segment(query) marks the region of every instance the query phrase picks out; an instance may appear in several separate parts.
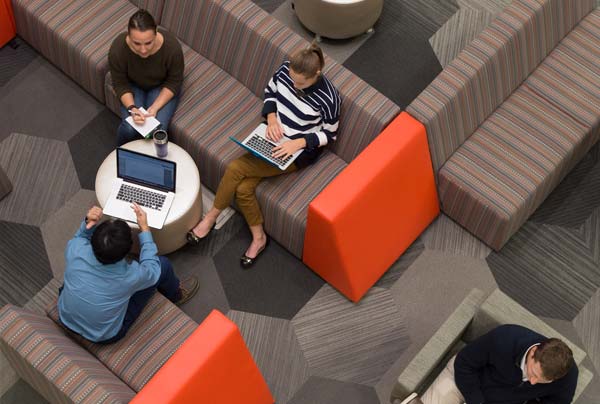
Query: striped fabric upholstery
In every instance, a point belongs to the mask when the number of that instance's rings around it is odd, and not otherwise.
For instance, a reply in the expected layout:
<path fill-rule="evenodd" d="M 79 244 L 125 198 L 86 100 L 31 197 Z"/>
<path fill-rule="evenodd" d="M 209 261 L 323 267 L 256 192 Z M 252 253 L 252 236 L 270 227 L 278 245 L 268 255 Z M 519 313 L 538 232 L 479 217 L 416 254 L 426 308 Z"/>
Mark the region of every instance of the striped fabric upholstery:
<path fill-rule="evenodd" d="M 126 30 L 128 19 L 136 9 L 128 0 L 63 0 L 59 1 L 35 0 L 14 0 L 14 12 L 19 35 L 100 101 L 104 102 L 104 78 L 108 68 L 108 49 L 117 34 Z"/>
<path fill-rule="evenodd" d="M 466 47 L 408 107 L 407 111 L 426 126 L 434 170 L 436 172 L 454 152 L 497 107 L 515 90 L 580 19 L 593 9 L 594 0 L 514 0 L 470 45 Z"/>
<path fill-rule="evenodd" d="M 576 119 L 590 126 L 592 130 L 593 141 L 597 141 L 600 136 L 600 8 L 591 13 L 570 33 L 561 42 L 528 79 L 524 82 L 530 89 L 560 109 L 566 112 Z"/>
<path fill-rule="evenodd" d="M 264 215 L 266 232 L 281 243 L 292 253 L 301 259 L 304 245 L 304 241 L 309 203 L 324 189 L 327 184 L 348 165 L 336 155 L 326 150 L 316 163 L 297 172 L 263 180 L 257 188 L 257 198 Z"/>
<path fill-rule="evenodd" d="M 48 318 L 11 305 L 6 305 L 0 312 L 0 346 L 9 361 L 18 374 L 49 401 L 55 403 L 127 403 L 132 399 L 135 393 L 84 349 L 71 340 L 67 335 Z"/>
<path fill-rule="evenodd" d="M 129 0 L 135 7 L 147 10 L 154 18 L 155 22 L 159 25 L 161 22 L 164 5 L 165 0 Z"/>
<path fill-rule="evenodd" d="M 588 126 L 574 119 L 559 109 L 553 106 L 523 85 L 509 97 L 453 155 L 439 172 L 439 194 L 442 207 L 447 214 L 492 247 L 499 249 L 588 150 L 593 145 Z"/>
<path fill-rule="evenodd" d="M 74 338 L 85 348 L 95 356 L 109 369 L 136 392 L 142 388 L 181 345 L 196 328 L 197 324 L 163 296 L 159 293 L 155 293 L 136 321 L 123 339 L 115 343 L 106 345 L 93 343 L 71 333 Z M 58 309 L 55 301 L 47 309 L 49 316 L 58 323 Z"/>
<path fill-rule="evenodd" d="M 284 59 L 295 50 L 306 45 L 306 41 L 294 33 L 255 4 L 248 0 L 180 0 L 178 1 L 167 1 L 163 15 L 162 24 L 197 52 L 216 64 L 248 88 L 258 97 L 262 98 L 266 83 Z"/>

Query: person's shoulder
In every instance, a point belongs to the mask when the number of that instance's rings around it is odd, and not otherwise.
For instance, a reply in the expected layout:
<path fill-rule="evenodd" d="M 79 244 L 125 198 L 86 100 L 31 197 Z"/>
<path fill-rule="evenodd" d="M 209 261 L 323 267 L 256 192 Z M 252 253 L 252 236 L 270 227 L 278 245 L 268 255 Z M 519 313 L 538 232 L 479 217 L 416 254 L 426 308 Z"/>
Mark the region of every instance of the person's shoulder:
<path fill-rule="evenodd" d="M 170 32 L 165 30 L 159 29 L 159 32 L 163 35 L 164 41 L 163 46 L 165 46 L 165 49 L 170 51 L 171 52 L 182 52 L 182 49 L 181 44 L 178 39 L 174 34 Z"/>
<path fill-rule="evenodd" d="M 127 47 L 126 39 L 127 33 L 128 32 L 122 32 L 115 37 L 111 45 L 111 50 L 114 49 L 123 49 Z"/>

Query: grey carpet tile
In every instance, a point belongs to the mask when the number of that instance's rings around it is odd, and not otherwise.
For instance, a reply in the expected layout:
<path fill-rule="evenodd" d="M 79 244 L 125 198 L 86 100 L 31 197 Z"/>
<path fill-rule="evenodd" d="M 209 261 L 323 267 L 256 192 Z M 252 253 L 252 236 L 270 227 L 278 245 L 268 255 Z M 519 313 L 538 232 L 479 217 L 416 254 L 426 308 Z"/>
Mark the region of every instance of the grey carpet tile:
<path fill-rule="evenodd" d="M 278 404 L 285 404 L 295 393 L 309 377 L 308 365 L 302 353 L 292 326 L 289 321 L 255 314 L 232 310 L 226 315 L 237 324 L 252 355 Z"/>
<path fill-rule="evenodd" d="M 104 108 L 103 106 L 55 67 L 41 58 L 37 58 L 26 66 L 3 87 L 0 93 L 0 141 L 13 132 L 25 133 L 35 136 L 53 139 L 68 140 L 73 136 Z"/>
<path fill-rule="evenodd" d="M 394 305 L 389 291 L 381 288 L 373 288 L 356 304 L 349 301 L 328 285 L 324 285 L 292 320 L 300 345 L 309 364 L 312 374 L 341 381 L 374 386 L 410 342 L 406 323 Z"/>
<path fill-rule="evenodd" d="M 23 306 L 26 309 L 30 310 L 39 314 L 45 315 L 47 307 L 57 301 L 58 295 L 58 290 L 61 285 L 62 287 L 62 280 L 57 279 L 53 278 L 34 296 Z"/>
<path fill-rule="evenodd" d="M 424 245 L 420 237 L 396 260 L 396 261 L 374 285 L 376 287 L 389 288 L 401 277 L 404 272 L 420 255 L 424 249 Z"/>
<path fill-rule="evenodd" d="M 21 379 L 17 383 L 12 386 L 0 399 L 0 404 L 42 404 L 49 403 L 44 398 L 31 387 L 28 383 Z"/>
<path fill-rule="evenodd" d="M 598 289 L 576 317 L 573 321 L 573 323 L 582 341 L 585 350 L 588 354 L 596 370 L 600 370 L 600 289 Z"/>
<path fill-rule="evenodd" d="M 220 278 L 231 308 L 237 310 L 288 319 L 293 317 L 319 289 L 325 282 L 288 251 L 272 240 L 251 269 L 243 270 L 239 264 L 241 255 L 245 252 L 251 241 L 250 231 L 246 227 L 230 239 L 228 243 L 213 257 Z"/>
<path fill-rule="evenodd" d="M 212 310 L 216 309 L 224 313 L 229 312 L 229 305 L 214 264 L 212 258 L 203 256 L 196 255 L 182 251 L 177 251 L 167 256 L 172 262 L 176 275 L 182 280 L 192 276 L 198 277 L 199 287 L 197 294 L 189 301 L 180 308 L 197 323 L 201 323 L 208 315 Z"/>
<path fill-rule="evenodd" d="M 79 183 L 68 148 L 66 143 L 55 140 L 39 138 L 21 134 L 13 134 L 0 144 L 0 164 L 5 170 L 13 185 L 13 191 L 0 202 L 0 220 L 7 220 L 24 224 L 41 225 L 47 217 L 58 209 L 80 189 Z"/>
<path fill-rule="evenodd" d="M 468 256 L 478 258 L 486 258 L 492 250 L 487 245 L 472 235 L 442 212 L 438 217 L 423 233 L 421 237 L 426 248 L 433 250 L 439 250 L 450 254 Z"/>
<path fill-rule="evenodd" d="M 600 265 L 600 206 L 594 210 L 594 211 L 586 221 L 583 225 L 581 231 L 582 236 L 585 241 L 590 248 L 592 259 Z"/>
<path fill-rule="evenodd" d="M 538 223 L 549 224 L 572 228 L 577 228 L 585 222 L 593 210 L 600 206 L 600 143 L 597 143 L 555 189 L 528 220 Z"/>
<path fill-rule="evenodd" d="M 243 229 L 247 227 L 245 220 L 240 214 L 236 213 L 219 229 L 215 229 L 198 245 L 187 245 L 182 248 L 183 251 L 194 254 L 213 257 L 228 243 L 230 239 L 239 233 Z"/>
<path fill-rule="evenodd" d="M 486 259 L 501 289 L 522 305 L 537 315 L 567 320 L 572 320 L 584 306 L 600 285 L 600 275 L 599 266 L 593 257 L 593 250 L 579 232 L 558 227 L 527 222 L 499 252 L 493 252 Z"/>
<path fill-rule="evenodd" d="M 0 307 L 8 303 L 20 306 L 25 304 L 29 300 L 52 279 L 52 274 L 49 261 L 45 253 L 41 232 L 38 227 L 0 221 L 0 261 Z"/>
<path fill-rule="evenodd" d="M 262 8 L 269 13 L 271 13 L 281 6 L 281 4 L 286 0 L 252 0 L 253 2 Z"/>
<path fill-rule="evenodd" d="M 0 49 L 0 88 L 2 87 L 38 56 L 38 54 L 25 42 L 21 38 L 17 37 L 14 43 L 18 46 L 14 49 L 9 43 Z"/>
<path fill-rule="evenodd" d="M 19 377 L 13 369 L 8 361 L 2 351 L 0 351 L 0 398 L 19 380 Z"/>
<path fill-rule="evenodd" d="M 485 11 L 493 15 L 495 15 L 502 11 L 506 6 L 512 2 L 512 0 L 456 0 L 460 8 Z"/>
<path fill-rule="evenodd" d="M 93 190 L 95 189 L 95 180 L 98 169 L 108 154 L 114 150 L 117 145 L 116 140 L 117 127 L 120 125 L 120 119 L 109 110 L 105 108 L 97 115 L 75 135 L 68 142 L 69 147 L 79 180 L 82 188 Z"/>
<path fill-rule="evenodd" d="M 430 43 L 442 67 L 444 67 L 458 55 L 461 50 L 465 47 L 488 25 L 492 18 L 491 14 L 485 11 L 464 8 L 457 11 L 430 39 Z"/>
<path fill-rule="evenodd" d="M 330 404 L 334 403 L 355 404 L 381 404 L 372 387 L 362 385 L 353 383 L 342 382 L 316 376 L 311 376 L 308 380 L 294 396 L 289 402 L 289 404 Z"/>
<path fill-rule="evenodd" d="M 64 255 L 67 242 L 72 239 L 79 226 L 90 208 L 97 203 L 96 200 L 95 192 L 87 190 L 80 190 L 59 209 L 48 217 L 41 227 L 46 253 L 49 259 L 54 277 L 59 279 L 63 279 L 65 267 L 65 262 Z"/>

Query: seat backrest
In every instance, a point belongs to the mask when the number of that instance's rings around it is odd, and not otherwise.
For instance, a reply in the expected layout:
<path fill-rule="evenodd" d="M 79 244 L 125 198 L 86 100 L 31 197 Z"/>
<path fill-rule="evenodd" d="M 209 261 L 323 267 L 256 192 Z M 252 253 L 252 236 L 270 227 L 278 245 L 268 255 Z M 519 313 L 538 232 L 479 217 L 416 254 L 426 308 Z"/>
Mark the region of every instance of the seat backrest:
<path fill-rule="evenodd" d="M 460 53 L 408 107 L 407 111 L 426 126 L 433 166 L 436 173 L 454 152 L 477 128 L 529 75 L 571 29 L 594 8 L 594 0 L 515 0 Z"/>
<path fill-rule="evenodd" d="M 153 16 L 156 23 L 159 24 L 161 23 L 162 14 L 164 6 L 165 0 L 131 0 L 129 1 L 139 9 L 145 9 Z"/>
<path fill-rule="evenodd" d="M 60 402 L 97 403 L 101 401 L 109 403 L 126 403 L 134 397 L 135 393 L 87 351 L 68 337 L 63 330 L 47 317 L 9 304 L 0 309 L 0 348 L 18 374 L 50 402 Z"/>

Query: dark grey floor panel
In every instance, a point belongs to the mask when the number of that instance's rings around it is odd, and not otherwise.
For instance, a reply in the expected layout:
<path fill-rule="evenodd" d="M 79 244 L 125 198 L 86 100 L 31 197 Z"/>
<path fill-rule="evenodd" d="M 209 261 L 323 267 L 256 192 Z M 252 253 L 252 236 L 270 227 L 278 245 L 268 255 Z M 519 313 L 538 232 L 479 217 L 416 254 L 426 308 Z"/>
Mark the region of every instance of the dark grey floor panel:
<path fill-rule="evenodd" d="M 530 220 L 537 223 L 552 224 L 572 228 L 576 228 L 582 225 L 594 209 L 600 206 L 600 142 L 594 147 L 557 187 L 531 217 Z"/>
<path fill-rule="evenodd" d="M 41 232 L 38 227 L 21 224 L 0 221 L 0 270 L 0 307 L 8 303 L 20 306 L 24 305 L 30 299 L 52 279 L 52 273 L 49 260 L 46 254 Z"/>
<path fill-rule="evenodd" d="M 289 404 L 332 404 L 336 403 L 351 404 L 381 404 L 373 388 L 359 384 L 343 382 L 315 376 L 312 376 L 300 389 L 289 402 Z"/>
<path fill-rule="evenodd" d="M 40 57 L 31 62 L 8 82 L 2 89 L 0 96 L 0 141 L 13 132 L 26 133 L 30 135 L 52 139 L 67 140 L 73 136 L 103 109 L 103 105 L 98 102 L 58 69 Z"/>
<path fill-rule="evenodd" d="M 420 256 L 424 249 L 424 246 L 422 241 L 419 237 L 396 261 L 378 281 L 376 282 L 375 287 L 390 288 L 402 275 L 407 268 L 411 266 L 414 261 Z"/>
<path fill-rule="evenodd" d="M 21 39 L 17 37 L 14 43 L 18 46 L 14 48 L 9 43 L 0 49 L 0 87 L 4 86 L 9 81 L 39 55 L 26 43 Z"/>
<path fill-rule="evenodd" d="M 270 244 L 262 253 L 255 265 L 249 270 L 243 270 L 239 264 L 241 255 L 245 252 L 251 241 L 251 237 L 248 229 L 243 229 L 228 242 L 213 258 L 230 305 L 232 309 L 288 319 L 292 318 L 317 291 L 325 282 L 294 256 L 271 239 Z"/>
<path fill-rule="evenodd" d="M 527 222 L 499 252 L 492 252 L 486 260 L 500 288 L 506 293 L 535 314 L 570 321 L 578 314 L 600 285 L 600 264 L 593 259 L 598 246 L 589 244 L 587 240 L 597 238 L 589 238 L 581 231 L 573 231 L 554 226 L 543 225 Z"/>
<path fill-rule="evenodd" d="M 269 13 L 271 13 L 277 9 L 285 0 L 252 0 L 253 2 L 262 8 Z"/>
<path fill-rule="evenodd" d="M 44 399 L 44 397 L 37 393 L 28 383 L 21 379 L 17 383 L 12 386 L 0 399 L 0 404 L 45 404 L 49 402 Z"/>
<path fill-rule="evenodd" d="M 240 214 L 236 213 L 219 229 L 213 230 L 199 245 L 187 245 L 182 248 L 183 251 L 192 254 L 211 257 L 218 253 L 229 241 L 234 236 L 238 234 L 243 229 L 247 227 L 246 222 Z"/>

